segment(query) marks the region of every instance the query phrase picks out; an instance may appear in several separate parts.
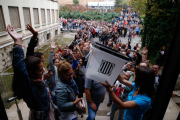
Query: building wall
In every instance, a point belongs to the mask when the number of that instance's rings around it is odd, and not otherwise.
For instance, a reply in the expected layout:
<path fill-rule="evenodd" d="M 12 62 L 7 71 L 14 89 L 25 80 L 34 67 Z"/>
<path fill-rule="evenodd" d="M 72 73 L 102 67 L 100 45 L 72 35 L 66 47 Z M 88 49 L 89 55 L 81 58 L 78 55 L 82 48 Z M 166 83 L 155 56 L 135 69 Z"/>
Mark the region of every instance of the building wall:
<path fill-rule="evenodd" d="M 30 14 L 31 24 L 34 29 L 40 34 L 38 35 L 39 41 L 39 46 L 42 46 L 47 40 L 47 34 L 50 34 L 50 38 L 49 40 L 53 39 L 55 36 L 55 31 L 57 35 L 60 34 L 60 30 L 59 22 L 58 17 L 59 19 L 58 12 L 58 4 L 59 3 L 48 0 L 0 0 L 0 6 L 2 6 L 3 15 L 5 24 L 6 27 L 9 23 L 11 26 L 11 24 L 8 6 L 9 7 L 18 7 L 19 13 L 20 25 L 22 26 L 19 28 L 15 30 L 20 32 L 17 33 L 24 33 L 23 42 L 23 49 L 26 50 L 27 48 L 28 43 L 32 35 L 28 30 L 26 30 L 25 26 L 23 10 L 23 7 L 29 8 L 30 10 Z M 12 63 L 10 55 L 12 51 L 13 45 L 13 41 L 6 31 L 1 31 L 0 34 L 0 72 L 4 71 L 6 69 L 11 66 Z M 34 17 L 33 8 L 38 8 L 39 20 L 39 25 L 35 25 L 34 22 Z M 42 24 L 41 13 L 41 8 L 45 9 L 45 13 L 46 23 L 44 24 Z M 47 9 L 50 9 L 50 12 L 51 22 L 48 22 L 47 13 Z M 52 21 L 52 10 L 53 8 L 54 12 L 55 21 Z M 26 51 L 23 52 L 26 53 Z M 57 10 L 57 15 L 56 13 Z"/>
<path fill-rule="evenodd" d="M 98 2 L 98 0 L 79 0 L 79 4 L 85 6 L 89 3 L 87 2 Z M 60 5 L 73 4 L 73 0 L 69 0 L 63 1 L 64 0 L 59 0 L 57 1 L 61 4 Z M 108 1 L 106 2 L 111 1 L 116 1 L 114 0 L 99 0 L 99 2 L 101 2 Z"/>

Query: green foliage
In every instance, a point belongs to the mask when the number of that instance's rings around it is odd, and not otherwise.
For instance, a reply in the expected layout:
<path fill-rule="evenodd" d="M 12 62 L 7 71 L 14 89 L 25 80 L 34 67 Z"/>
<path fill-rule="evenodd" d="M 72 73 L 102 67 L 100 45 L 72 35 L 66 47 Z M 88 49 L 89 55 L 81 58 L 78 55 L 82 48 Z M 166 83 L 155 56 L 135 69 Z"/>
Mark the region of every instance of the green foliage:
<path fill-rule="evenodd" d="M 147 8 L 146 15 L 143 22 L 144 26 L 142 32 L 142 46 L 143 46 L 147 45 L 148 49 L 148 59 L 154 63 L 156 62 L 159 56 L 159 51 L 163 48 L 161 47 L 166 46 L 166 48 L 168 48 L 170 44 L 176 23 L 177 17 L 179 11 L 180 5 L 180 3 L 175 3 L 170 1 L 166 1 L 160 0 L 162 1 L 154 1 L 148 4 L 147 3 Z"/>
<path fill-rule="evenodd" d="M 79 4 L 79 0 L 73 0 L 73 2 L 75 5 Z"/>
<path fill-rule="evenodd" d="M 90 19 L 102 21 L 102 19 L 104 19 L 104 21 L 108 22 L 112 22 L 110 21 L 114 18 L 118 18 L 119 14 L 115 13 L 117 12 L 111 11 L 110 13 L 104 12 L 104 17 L 103 17 L 103 13 L 96 11 L 86 11 L 82 13 L 81 14 L 78 10 L 76 11 L 71 12 L 69 11 L 61 11 L 60 9 L 59 13 L 59 17 L 68 18 L 66 19 L 70 18 L 75 19 L 79 19 L 92 20 Z"/>
<path fill-rule="evenodd" d="M 119 7 L 122 2 L 122 0 L 115 0 L 115 7 Z"/>
<path fill-rule="evenodd" d="M 140 13 L 144 15 L 146 11 L 146 8 L 147 0 L 130 0 L 130 6 L 134 8 L 135 11 L 140 11 Z"/>

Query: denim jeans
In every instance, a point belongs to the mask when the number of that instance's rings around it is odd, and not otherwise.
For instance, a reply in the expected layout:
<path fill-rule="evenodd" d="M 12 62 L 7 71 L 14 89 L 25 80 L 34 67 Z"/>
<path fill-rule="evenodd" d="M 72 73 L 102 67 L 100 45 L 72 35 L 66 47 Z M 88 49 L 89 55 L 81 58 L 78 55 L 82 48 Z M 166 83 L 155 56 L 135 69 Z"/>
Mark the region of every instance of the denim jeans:
<path fill-rule="evenodd" d="M 109 94 L 109 103 L 112 103 L 111 97 L 109 93 L 108 96 Z"/>
<path fill-rule="evenodd" d="M 95 120 L 96 113 L 100 104 L 101 103 L 95 103 L 97 107 L 96 111 L 92 110 L 92 109 L 88 101 L 87 102 L 88 112 L 88 116 L 86 120 Z"/>
<path fill-rule="evenodd" d="M 116 105 L 113 103 L 112 103 L 110 116 L 110 120 L 113 120 L 114 119 L 114 115 L 117 109 L 118 109 Z M 124 109 L 119 109 L 119 115 L 117 120 L 121 120 L 123 116 L 124 112 Z"/>

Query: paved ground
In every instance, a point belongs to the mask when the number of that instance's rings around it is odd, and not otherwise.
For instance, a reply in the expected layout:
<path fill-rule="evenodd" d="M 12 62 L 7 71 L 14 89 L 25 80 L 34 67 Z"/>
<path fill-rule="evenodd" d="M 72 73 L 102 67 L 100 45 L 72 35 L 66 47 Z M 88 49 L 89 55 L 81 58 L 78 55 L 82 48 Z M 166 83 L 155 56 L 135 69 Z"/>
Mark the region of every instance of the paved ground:
<path fill-rule="evenodd" d="M 176 119 L 178 115 L 180 110 L 174 101 L 171 99 L 168 106 L 167 110 L 164 117 L 164 120 L 176 120 Z M 108 99 L 108 94 L 106 93 L 105 99 L 103 103 L 100 106 L 96 116 L 96 120 L 109 120 L 110 118 L 106 114 L 110 111 L 111 107 L 107 107 Z M 6 110 L 8 117 L 9 120 L 19 120 L 18 117 L 16 110 L 17 110 L 15 105 L 13 105 L 10 109 Z M 19 108 L 21 109 L 22 115 L 24 120 L 28 120 L 29 110 L 26 104 L 23 101 L 19 103 Z M 136 37 L 132 40 L 131 46 L 132 44 L 132 47 L 135 46 L 136 42 L 140 43 L 140 38 Z M 80 115 L 78 119 L 81 120 L 85 120 L 87 116 L 87 111 L 85 116 L 84 114 L 84 118 L 80 118 Z M 122 39 L 123 43 L 126 43 L 127 42 L 127 37 L 125 38 L 121 38 L 121 41 Z M 119 112 L 116 112 L 115 117 L 115 119 L 113 120 L 117 119 L 118 113 Z M 69 35 L 67 35 L 65 34 L 66 37 L 70 37 L 70 34 Z M 98 38 L 96 38 L 95 41 L 98 41 Z M 85 98 L 85 94 L 83 99 L 86 101 Z M 71 34 L 72 35 L 73 35 L 75 34 Z"/>

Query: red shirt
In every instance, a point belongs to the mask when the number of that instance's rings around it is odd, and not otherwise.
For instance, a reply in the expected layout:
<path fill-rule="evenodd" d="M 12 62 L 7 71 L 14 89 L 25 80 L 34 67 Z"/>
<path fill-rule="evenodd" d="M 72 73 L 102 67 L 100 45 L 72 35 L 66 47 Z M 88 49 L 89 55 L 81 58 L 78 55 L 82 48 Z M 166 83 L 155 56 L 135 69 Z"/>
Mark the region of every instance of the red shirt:
<path fill-rule="evenodd" d="M 60 53 L 58 52 L 62 53 L 62 48 L 59 52 L 59 50 L 55 51 L 57 52 Z"/>

